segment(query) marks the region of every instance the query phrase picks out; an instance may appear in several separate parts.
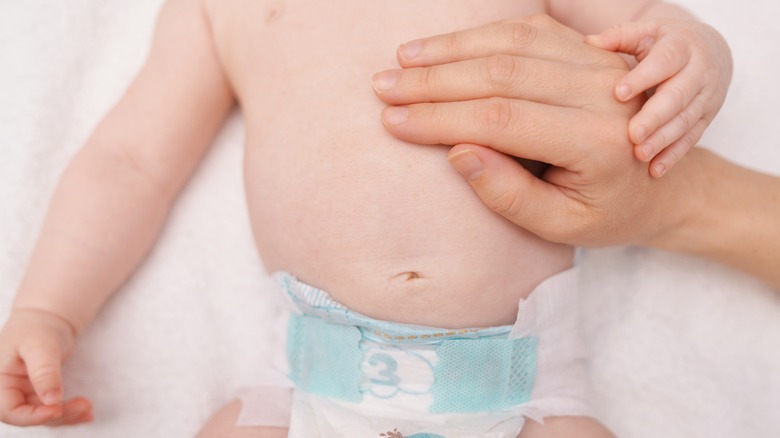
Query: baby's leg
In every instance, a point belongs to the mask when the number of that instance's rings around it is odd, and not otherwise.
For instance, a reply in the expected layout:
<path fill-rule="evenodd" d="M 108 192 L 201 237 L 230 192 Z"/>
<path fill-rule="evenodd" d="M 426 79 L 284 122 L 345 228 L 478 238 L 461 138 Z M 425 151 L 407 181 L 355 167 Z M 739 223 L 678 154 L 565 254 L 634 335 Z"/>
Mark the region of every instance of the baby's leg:
<path fill-rule="evenodd" d="M 240 400 L 236 400 L 226 405 L 213 415 L 203 429 L 198 433 L 197 438 L 286 438 L 288 434 L 288 428 L 270 427 L 242 426 L 236 426 L 237 421 L 242 405 Z"/>
<path fill-rule="evenodd" d="M 568 438 L 572 437 L 583 438 L 614 438 L 614 435 L 594 419 L 587 417 L 546 417 L 543 425 L 532 420 L 528 419 L 517 438 Z"/>

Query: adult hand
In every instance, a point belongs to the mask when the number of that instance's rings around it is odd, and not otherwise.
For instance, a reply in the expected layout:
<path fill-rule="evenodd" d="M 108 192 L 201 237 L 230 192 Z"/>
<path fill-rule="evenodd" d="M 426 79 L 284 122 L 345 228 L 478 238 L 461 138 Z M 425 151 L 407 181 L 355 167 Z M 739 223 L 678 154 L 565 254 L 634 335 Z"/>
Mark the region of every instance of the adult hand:
<path fill-rule="evenodd" d="M 673 200 L 666 195 L 676 193 L 675 201 L 684 199 L 689 188 L 671 175 L 658 181 L 650 177 L 647 164 L 634 159 L 627 129 L 629 121 L 643 103 L 641 96 L 623 103 L 614 98 L 612 90 L 629 68 L 619 56 L 584 44 L 583 36 L 542 14 L 415 41 L 401 46 L 397 56 L 403 69 L 377 73 L 373 82 L 379 98 L 392 105 L 381 114 L 387 130 L 397 137 L 414 143 L 456 145 L 450 152 L 450 163 L 465 176 L 486 205 L 513 222 L 548 240 L 586 246 L 647 242 L 685 218 L 685 209 L 663 211 L 654 207 Z M 545 162 L 551 165 L 538 179 L 509 156 Z"/>

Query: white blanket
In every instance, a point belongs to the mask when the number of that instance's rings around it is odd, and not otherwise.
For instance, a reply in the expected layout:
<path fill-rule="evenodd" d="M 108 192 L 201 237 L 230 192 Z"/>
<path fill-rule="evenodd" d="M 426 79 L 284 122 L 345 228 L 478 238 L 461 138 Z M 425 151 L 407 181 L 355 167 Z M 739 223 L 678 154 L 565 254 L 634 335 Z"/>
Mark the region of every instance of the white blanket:
<path fill-rule="evenodd" d="M 231 398 L 237 387 L 254 383 L 265 366 L 264 329 L 273 309 L 268 300 L 268 283 L 252 246 L 241 185 L 242 126 L 235 116 L 181 199 L 158 246 L 137 275 L 111 301 L 83 337 L 65 369 L 68 395 L 83 394 L 94 400 L 96 419 L 91 425 L 53 429 L 0 427 L 1 437 L 191 437 L 211 412 Z M 582 312 L 591 356 L 591 374 L 596 390 L 597 411 L 619 437 L 675 438 L 780 437 L 780 295 L 755 280 L 726 268 L 684 256 L 638 248 L 617 248 L 586 252 L 584 259 L 585 287 Z M 110 105 L 116 100 L 145 57 L 155 16 L 163 0 L 6 0 L 0 1 L 0 272 L 0 320 L 4 320 L 59 173 Z M 722 31 L 734 49 L 735 75 L 728 101 L 702 143 L 745 165 L 780 175 L 780 108 L 780 63 L 778 55 L 780 4 L 772 0 L 737 2 L 722 0 L 685 0 L 680 2 Z"/>

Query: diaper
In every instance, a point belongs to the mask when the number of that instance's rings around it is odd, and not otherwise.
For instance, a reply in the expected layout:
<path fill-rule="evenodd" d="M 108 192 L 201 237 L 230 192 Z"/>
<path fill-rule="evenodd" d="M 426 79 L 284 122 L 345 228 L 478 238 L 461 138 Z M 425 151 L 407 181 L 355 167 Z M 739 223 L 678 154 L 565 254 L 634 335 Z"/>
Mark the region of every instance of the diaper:
<path fill-rule="evenodd" d="M 517 320 L 514 325 L 457 329 L 438 328 L 380 321 L 353 311 L 332 299 L 327 292 L 302 283 L 289 273 L 275 273 L 292 311 L 287 322 L 286 379 L 277 386 L 296 387 L 291 394 L 292 413 L 289 418 L 290 437 L 495 437 L 516 437 L 528 417 L 541 422 L 545 416 L 589 415 L 583 344 L 578 338 L 577 271 L 572 269 L 548 278 L 524 300 L 520 300 Z M 269 401 L 257 390 L 243 394 L 244 407 L 239 420 L 239 425 L 282 425 L 277 418 L 273 424 L 262 418 L 264 411 L 279 412 L 279 404 L 290 403 L 290 397 L 272 397 L 276 406 L 261 406 Z"/>

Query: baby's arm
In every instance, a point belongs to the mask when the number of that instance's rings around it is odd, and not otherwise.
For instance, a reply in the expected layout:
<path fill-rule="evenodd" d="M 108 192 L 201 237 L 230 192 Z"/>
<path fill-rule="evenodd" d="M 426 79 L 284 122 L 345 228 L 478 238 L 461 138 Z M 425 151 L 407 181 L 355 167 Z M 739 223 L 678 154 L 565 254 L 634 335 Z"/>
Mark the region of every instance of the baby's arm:
<path fill-rule="evenodd" d="M 725 41 L 716 30 L 698 21 L 689 13 L 678 6 L 655 0 L 620 1 L 604 0 L 584 3 L 567 0 L 548 0 L 551 14 L 560 16 L 561 20 L 586 33 L 599 33 L 586 38 L 588 43 L 604 49 L 622 52 L 635 56 L 640 63 L 615 85 L 615 95 L 624 102 L 656 86 L 655 93 L 629 123 L 629 137 L 635 145 L 634 154 L 642 161 L 652 161 L 649 172 L 658 178 L 667 171 L 697 142 L 722 105 L 725 98 L 732 71 L 730 51 Z"/>
<path fill-rule="evenodd" d="M 151 51 L 146 63 L 117 105 L 111 110 L 64 172 L 53 198 L 37 243 L 19 289 L 8 321 L 0 334 L 0 420 L 15 425 L 58 424 L 88 421 L 91 417 L 89 402 L 81 398 L 63 402 L 61 364 L 71 349 L 76 335 L 82 331 L 109 296 L 130 276 L 152 246 L 177 195 L 198 164 L 233 104 L 233 96 L 219 62 L 201 0 L 168 0 L 160 13 Z"/>

